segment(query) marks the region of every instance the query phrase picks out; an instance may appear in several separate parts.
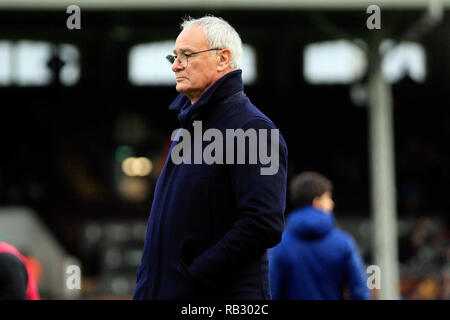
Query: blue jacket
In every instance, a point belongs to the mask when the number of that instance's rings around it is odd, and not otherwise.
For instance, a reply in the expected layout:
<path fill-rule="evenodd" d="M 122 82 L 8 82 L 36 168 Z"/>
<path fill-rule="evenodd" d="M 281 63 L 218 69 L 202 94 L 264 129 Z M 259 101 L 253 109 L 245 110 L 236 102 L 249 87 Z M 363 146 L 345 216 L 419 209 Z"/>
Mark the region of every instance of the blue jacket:
<path fill-rule="evenodd" d="M 273 299 L 286 300 L 295 300 L 342 299 L 344 289 L 348 288 L 350 292 L 350 299 L 369 299 L 369 291 L 367 287 L 364 265 L 353 239 L 350 235 L 334 227 L 334 215 L 325 213 L 310 206 L 306 206 L 291 213 L 288 217 L 282 240 L 278 245 L 269 251 L 270 263 L 270 282 Z"/>
<path fill-rule="evenodd" d="M 275 175 L 260 175 L 260 169 L 269 165 L 255 164 L 207 164 L 174 164 L 169 154 L 156 186 L 148 224 L 141 264 L 138 269 L 134 299 L 270 299 L 267 250 L 279 243 L 284 227 L 284 215 L 286 196 L 287 147 L 281 135 L 279 141 L 279 169 Z M 216 128 L 225 136 L 225 129 L 275 129 L 274 124 L 252 104 L 243 93 L 241 70 L 236 70 L 217 80 L 193 106 L 186 96 L 180 94 L 171 105 L 170 109 L 177 111 L 181 127 L 190 131 L 193 137 L 193 121 L 202 120 L 202 129 Z M 171 151 L 178 142 L 174 140 Z M 224 141 L 224 155 L 226 150 Z"/>

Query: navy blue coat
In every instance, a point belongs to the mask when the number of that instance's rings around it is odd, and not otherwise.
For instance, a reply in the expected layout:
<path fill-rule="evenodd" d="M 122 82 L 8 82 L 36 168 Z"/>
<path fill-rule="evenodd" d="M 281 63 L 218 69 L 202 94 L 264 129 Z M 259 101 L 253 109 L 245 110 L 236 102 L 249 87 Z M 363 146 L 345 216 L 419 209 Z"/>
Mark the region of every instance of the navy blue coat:
<path fill-rule="evenodd" d="M 335 300 L 343 298 L 344 289 L 348 288 L 350 292 L 349 299 L 369 299 L 369 290 L 366 283 L 366 276 L 363 263 L 353 239 L 349 234 L 334 227 L 334 215 L 325 213 L 310 206 L 306 206 L 291 213 L 287 219 L 286 230 L 280 243 L 269 251 L 270 263 L 270 282 L 273 298 L 277 300 L 314 300 L 331 299 Z"/>
<path fill-rule="evenodd" d="M 267 249 L 276 245 L 280 241 L 284 225 L 286 194 L 287 147 L 280 133 L 279 144 L 279 171 L 273 175 L 261 175 L 260 170 L 265 165 L 255 164 L 210 164 L 174 164 L 169 155 L 157 183 L 149 219 L 141 264 L 138 269 L 134 299 L 270 299 L 270 290 L 268 280 L 268 266 Z M 178 111 L 178 118 L 182 127 L 193 133 L 193 121 L 201 120 L 203 129 L 215 128 L 221 131 L 225 137 L 225 129 L 276 129 L 275 125 L 249 101 L 243 92 L 241 70 L 236 70 L 218 79 L 193 106 L 184 95 L 180 94 L 171 105 L 170 109 Z M 178 143 L 174 141 L 170 150 Z"/>

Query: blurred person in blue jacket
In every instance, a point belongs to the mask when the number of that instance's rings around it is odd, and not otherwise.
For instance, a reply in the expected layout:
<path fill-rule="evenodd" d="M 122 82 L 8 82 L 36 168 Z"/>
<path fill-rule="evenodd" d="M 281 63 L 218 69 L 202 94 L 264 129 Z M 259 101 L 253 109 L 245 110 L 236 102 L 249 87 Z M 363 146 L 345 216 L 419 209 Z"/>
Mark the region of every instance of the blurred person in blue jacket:
<path fill-rule="evenodd" d="M 351 235 L 335 228 L 334 205 L 332 198 L 332 182 L 316 172 L 304 172 L 292 179 L 290 190 L 290 197 L 296 208 L 287 218 L 286 227 L 281 242 L 275 247 L 269 251 L 269 261 L 270 283 L 273 300 L 313 300 L 330 299 L 335 300 L 344 298 L 344 293 L 349 291 L 349 299 L 369 299 L 370 295 L 363 263 L 355 243 Z"/>

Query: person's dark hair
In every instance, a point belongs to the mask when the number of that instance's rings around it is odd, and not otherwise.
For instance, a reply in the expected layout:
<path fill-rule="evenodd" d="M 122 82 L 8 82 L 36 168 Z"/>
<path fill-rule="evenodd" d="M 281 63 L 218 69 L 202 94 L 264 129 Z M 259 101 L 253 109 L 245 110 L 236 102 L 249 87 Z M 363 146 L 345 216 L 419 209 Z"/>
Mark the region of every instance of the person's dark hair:
<path fill-rule="evenodd" d="M 328 179 L 322 175 L 316 172 L 312 172 L 308 171 L 299 174 L 292 179 L 290 185 L 290 199 L 293 205 L 297 208 L 306 205 L 310 205 L 315 197 L 320 197 L 326 192 L 332 192 L 333 188 L 332 182 Z"/>

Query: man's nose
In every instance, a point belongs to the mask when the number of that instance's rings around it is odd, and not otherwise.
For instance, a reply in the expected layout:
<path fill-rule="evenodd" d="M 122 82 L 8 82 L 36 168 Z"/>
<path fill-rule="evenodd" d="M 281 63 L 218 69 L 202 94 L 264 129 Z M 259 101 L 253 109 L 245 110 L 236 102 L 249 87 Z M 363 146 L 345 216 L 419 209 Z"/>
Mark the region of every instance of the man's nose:
<path fill-rule="evenodd" d="M 184 69 L 184 68 L 178 59 L 175 59 L 174 63 L 172 65 L 172 71 L 175 72 L 179 71 L 183 69 Z"/>

